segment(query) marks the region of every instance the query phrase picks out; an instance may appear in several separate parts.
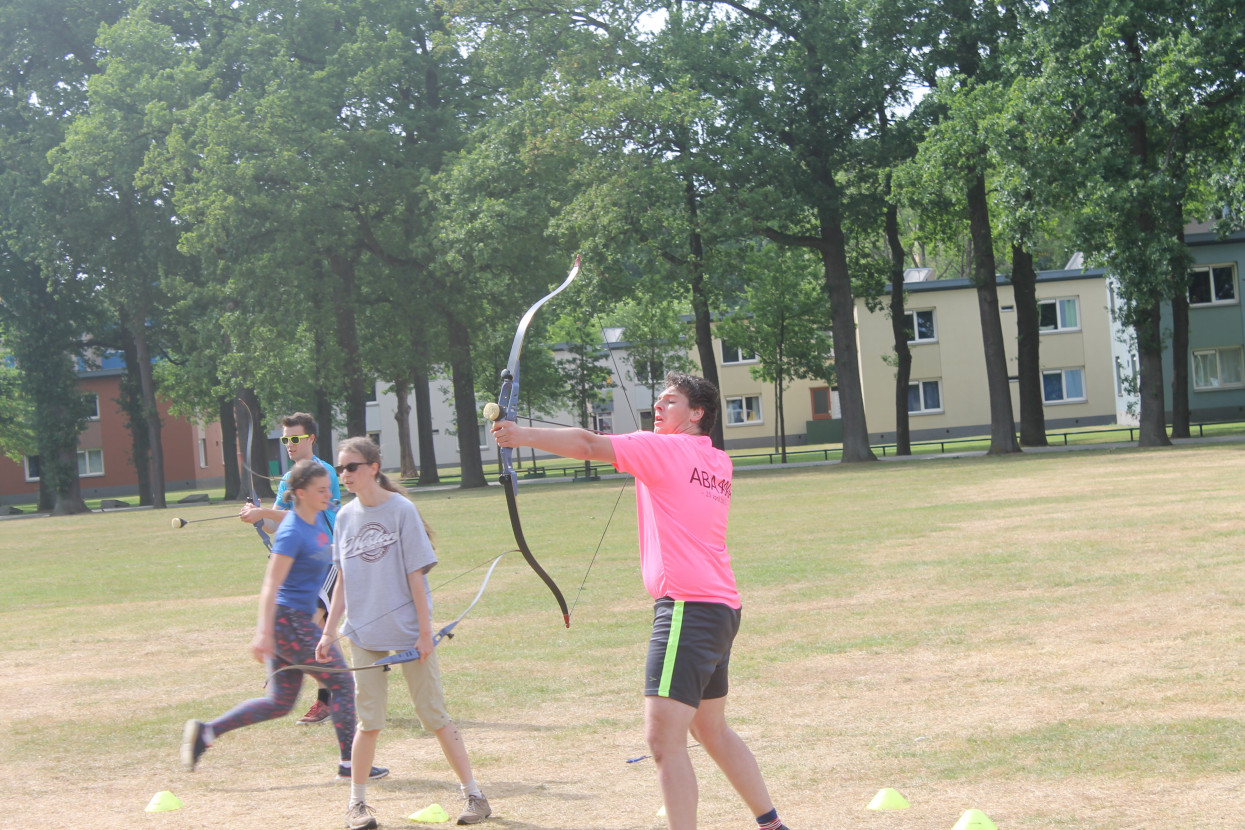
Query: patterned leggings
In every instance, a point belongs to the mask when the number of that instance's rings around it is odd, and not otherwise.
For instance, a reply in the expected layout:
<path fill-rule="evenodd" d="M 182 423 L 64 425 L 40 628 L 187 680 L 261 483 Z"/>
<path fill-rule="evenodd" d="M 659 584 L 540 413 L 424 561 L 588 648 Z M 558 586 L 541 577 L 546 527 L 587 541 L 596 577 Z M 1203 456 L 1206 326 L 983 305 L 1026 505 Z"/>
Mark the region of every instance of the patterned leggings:
<path fill-rule="evenodd" d="M 248 700 L 208 723 L 216 736 L 238 728 L 284 716 L 293 708 L 301 688 L 304 672 L 292 670 L 278 673 L 268 681 L 269 692 L 267 697 Z M 308 614 L 280 605 L 276 609 L 275 627 L 276 655 L 269 660 L 268 671 L 298 663 L 316 663 L 314 652 L 322 632 Z M 330 692 L 330 710 L 335 729 L 342 761 L 350 760 L 356 722 L 354 681 L 351 673 L 330 673 L 307 671 L 310 676 L 323 681 Z M 328 666 L 345 667 L 345 661 L 334 644 Z"/>

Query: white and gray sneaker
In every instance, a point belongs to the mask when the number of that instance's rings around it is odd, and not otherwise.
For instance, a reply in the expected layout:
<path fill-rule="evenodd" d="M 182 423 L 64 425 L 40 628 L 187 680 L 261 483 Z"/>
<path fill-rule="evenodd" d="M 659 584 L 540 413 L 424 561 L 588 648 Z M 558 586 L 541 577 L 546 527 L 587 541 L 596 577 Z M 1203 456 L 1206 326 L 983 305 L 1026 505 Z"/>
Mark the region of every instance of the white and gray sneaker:
<path fill-rule="evenodd" d="M 378 827 L 378 823 L 375 817 L 375 811 L 363 802 L 357 801 L 349 804 L 345 817 L 347 830 L 372 830 Z"/>
<path fill-rule="evenodd" d="M 482 795 L 466 795 L 466 805 L 463 811 L 458 817 L 457 825 L 470 825 L 479 823 L 490 816 L 492 812 L 487 799 Z"/>

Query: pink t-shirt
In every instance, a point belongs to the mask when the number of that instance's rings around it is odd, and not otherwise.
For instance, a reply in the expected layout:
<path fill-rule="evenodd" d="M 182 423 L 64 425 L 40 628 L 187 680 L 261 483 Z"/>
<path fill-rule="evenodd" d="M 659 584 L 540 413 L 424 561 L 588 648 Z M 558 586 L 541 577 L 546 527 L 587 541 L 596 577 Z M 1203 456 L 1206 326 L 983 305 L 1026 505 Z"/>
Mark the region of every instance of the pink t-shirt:
<path fill-rule="evenodd" d="M 713 447 L 710 437 L 701 435 L 662 435 L 643 431 L 611 436 L 617 470 L 635 475 L 641 569 L 645 587 L 652 597 L 689 601 L 718 602 L 737 609 L 741 604 L 725 541 L 730 507 L 732 463 L 727 454 Z"/>

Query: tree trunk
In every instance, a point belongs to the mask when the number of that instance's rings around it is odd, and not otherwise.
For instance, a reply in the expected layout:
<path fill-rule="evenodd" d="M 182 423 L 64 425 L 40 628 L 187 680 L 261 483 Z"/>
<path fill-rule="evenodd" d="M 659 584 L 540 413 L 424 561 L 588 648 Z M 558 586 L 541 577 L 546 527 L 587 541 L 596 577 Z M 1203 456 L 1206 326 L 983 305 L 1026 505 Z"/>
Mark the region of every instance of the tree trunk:
<path fill-rule="evenodd" d="M 393 382 L 396 401 L 395 420 L 399 445 L 400 465 L 400 474 L 403 479 L 414 478 L 418 473 L 413 454 L 410 427 L 410 420 L 411 408 L 409 397 L 409 382 L 404 378 L 395 378 Z"/>
<path fill-rule="evenodd" d="M 703 375 L 719 392 L 719 414 L 710 433 L 712 445 L 719 449 L 724 449 L 724 414 L 719 377 L 717 356 L 713 347 L 713 339 L 711 313 L 705 281 L 703 240 L 697 229 L 699 196 L 692 178 L 688 175 L 685 179 L 685 199 L 689 217 L 689 224 L 692 230 L 689 236 L 689 255 L 687 263 L 691 277 L 692 306 L 695 322 L 695 337 Z"/>
<path fill-rule="evenodd" d="M 470 351 L 470 334 L 466 326 L 453 314 L 447 316 L 449 354 L 455 409 L 455 419 L 462 477 L 460 486 L 465 489 L 486 486 L 479 444 L 479 415 L 475 397 L 474 374 Z"/>
<path fill-rule="evenodd" d="M 890 256 L 889 271 L 891 287 L 889 308 L 896 361 L 895 410 L 896 436 L 896 455 L 911 456 L 910 426 L 908 403 L 912 358 L 907 328 L 904 295 L 904 273 L 905 255 L 900 237 L 896 206 L 888 202 L 885 215 L 885 232 Z M 886 184 L 889 192 L 889 174 Z"/>
<path fill-rule="evenodd" d="M 316 440 L 316 455 L 333 466 L 336 462 L 332 432 L 333 414 L 332 402 L 328 393 L 322 387 L 315 390 L 314 415 L 319 433 Z"/>
<path fill-rule="evenodd" d="M 991 420 L 991 438 L 989 455 L 1021 452 L 1016 436 L 1006 359 L 1005 345 L 999 316 L 995 261 L 990 227 L 984 172 L 973 176 L 968 188 L 967 197 L 973 253 L 973 280 L 976 285 L 980 321 L 982 332 Z"/>
<path fill-rule="evenodd" d="M 783 408 L 782 373 L 779 371 L 778 382 L 774 384 L 774 399 L 777 403 L 778 409 L 778 452 L 783 464 L 787 464 L 787 415 Z"/>
<path fill-rule="evenodd" d="M 1136 308 L 1135 327 L 1139 361 L 1139 376 L 1140 410 L 1138 447 L 1171 446 L 1166 430 L 1162 362 L 1162 341 L 1160 323 L 1160 304 L 1156 301 L 1147 306 Z"/>
<path fill-rule="evenodd" d="M 1170 446 L 1166 428 L 1162 361 L 1161 302 L 1152 293 L 1144 298 L 1134 298 L 1133 322 L 1138 352 L 1140 412 L 1138 446 Z M 1129 106 L 1125 129 L 1129 139 L 1132 162 L 1142 169 L 1148 169 L 1150 160 L 1147 124 L 1144 116 L 1146 104 L 1138 86 L 1128 96 Z M 1143 200 L 1138 203 L 1134 220 L 1141 239 L 1148 240 L 1155 232 L 1156 220 L 1150 204 Z M 1141 65 L 1142 49 L 1136 32 L 1124 32 L 1122 36 L 1131 65 Z"/>
<path fill-rule="evenodd" d="M 56 491 L 54 505 L 51 511 L 51 515 L 71 515 L 92 512 L 86 505 L 81 493 L 81 477 L 76 473 L 77 465 L 77 451 L 76 446 L 72 448 L 63 448 L 58 451 L 58 459 L 61 464 L 73 466 L 74 474 L 68 478 L 63 486 Z"/>
<path fill-rule="evenodd" d="M 122 349 L 127 374 L 121 379 L 119 403 L 126 416 L 126 425 L 131 439 L 131 463 L 135 470 L 141 506 L 153 505 L 150 471 L 150 435 L 143 412 L 141 381 L 137 373 L 138 361 L 133 338 L 126 336 Z"/>
<path fill-rule="evenodd" d="M 237 423 L 233 399 L 221 398 L 218 402 L 218 415 L 221 431 L 224 477 L 224 500 L 231 501 L 240 499 L 239 482 L 241 477 L 238 461 Z"/>
<path fill-rule="evenodd" d="M 346 429 L 348 436 L 366 436 L 366 381 L 360 349 L 355 308 L 356 300 L 356 284 L 355 263 L 352 258 L 338 254 L 329 254 L 329 262 L 338 283 L 334 305 L 337 341 L 341 354 L 345 391 Z"/>
<path fill-rule="evenodd" d="M 1172 319 L 1172 346 L 1173 366 L 1172 389 L 1172 415 L 1171 438 L 1190 438 L 1190 424 L 1191 418 L 1189 394 L 1189 306 L 1187 293 L 1176 292 L 1171 299 Z"/>
<path fill-rule="evenodd" d="M 876 457 L 870 448 L 861 383 L 855 325 L 854 302 L 851 287 L 845 237 L 837 204 L 824 204 L 819 207 L 820 244 L 818 248 L 823 263 L 824 283 L 831 306 L 832 337 L 835 368 L 843 427 L 842 462 L 876 461 Z"/>
<path fill-rule="evenodd" d="M 421 365 L 411 368 L 411 379 L 415 400 L 416 429 L 419 452 L 419 485 L 430 485 L 439 483 L 439 473 L 436 459 L 431 406 L 430 377 L 426 368 Z"/>
<path fill-rule="evenodd" d="M 1032 254 L 1021 245 L 1012 244 L 1013 273 L 1012 278 L 1016 311 L 1018 376 L 1020 419 L 1020 443 L 1024 446 L 1047 446 L 1040 360 L 1040 324 L 1036 294 L 1036 275 Z"/>
<path fill-rule="evenodd" d="M 1171 302 L 1172 316 L 1172 347 L 1173 365 L 1172 388 L 1172 415 L 1171 438 L 1187 438 L 1191 436 L 1190 425 L 1191 418 L 1189 392 L 1190 350 L 1189 337 L 1188 267 L 1182 258 L 1172 264 L 1172 277 L 1173 286 Z M 1175 232 L 1183 250 L 1185 241 L 1183 227 L 1179 220 L 1179 211 L 1176 211 Z"/>
<path fill-rule="evenodd" d="M 49 486 L 45 477 L 41 477 L 39 481 L 38 497 L 36 509 L 40 513 L 51 513 L 56 504 L 56 495 L 54 490 Z"/>
<path fill-rule="evenodd" d="M 141 316 L 136 315 L 127 322 L 135 344 L 135 354 L 147 427 L 151 465 L 152 506 L 161 510 L 166 507 L 166 490 L 162 434 L 162 423 L 156 397 L 155 381 L 152 368 L 152 361 L 146 333 L 146 314 Z"/>

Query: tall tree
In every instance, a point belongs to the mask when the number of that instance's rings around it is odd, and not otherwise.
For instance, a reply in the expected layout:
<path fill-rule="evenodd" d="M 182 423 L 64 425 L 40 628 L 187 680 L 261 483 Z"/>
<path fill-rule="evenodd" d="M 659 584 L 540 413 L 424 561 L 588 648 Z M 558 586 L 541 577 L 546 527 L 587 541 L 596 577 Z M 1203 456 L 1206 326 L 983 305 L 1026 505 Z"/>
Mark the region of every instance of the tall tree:
<path fill-rule="evenodd" d="M 1176 293 L 1186 291 L 1188 253 L 1179 233 L 1195 204 L 1204 210 L 1208 205 L 1194 198 L 1190 182 L 1212 170 L 1241 172 L 1241 152 L 1219 155 L 1224 145 L 1239 147 L 1239 117 L 1245 72 L 1242 60 L 1243 33 L 1236 4 L 1222 0 L 1182 3 L 1148 0 L 1051 5 L 1031 39 L 1040 57 L 1042 73 L 1025 91 L 1031 111 L 1042 116 L 1045 135 L 1062 146 L 1076 179 L 1064 182 L 1065 203 L 1073 206 L 1078 241 L 1090 260 L 1105 265 L 1118 282 L 1121 302 L 1117 307 L 1120 321 L 1134 330 L 1139 362 L 1140 446 L 1167 445 L 1161 309 Z M 1197 143 L 1220 152 L 1191 153 L 1186 142 L 1192 129 L 1204 132 Z M 1186 166 L 1190 158 L 1204 162 L 1207 156 L 1219 158 L 1194 172 Z"/>
<path fill-rule="evenodd" d="M 87 80 L 99 71 L 96 35 L 101 25 L 118 19 L 126 4 L 117 0 L 70 0 L 50 3 L 39 0 L 13 0 L 0 5 L 0 294 L 8 342 L 22 374 L 22 388 L 36 414 L 33 424 L 42 472 L 40 483 L 41 508 L 78 513 L 87 509 L 78 489 L 76 444 L 87 414 L 75 373 L 82 350 L 81 337 L 91 330 L 99 300 L 91 282 L 78 272 L 61 244 L 59 207 L 46 182 L 49 173 L 48 152 L 61 142 L 70 123 L 87 109 Z"/>
<path fill-rule="evenodd" d="M 947 180 L 946 187 L 959 192 L 971 243 L 971 278 L 976 288 L 990 410 L 991 454 L 1019 452 L 997 291 L 998 272 L 987 182 L 991 165 L 988 129 L 1001 84 L 1006 82 L 1007 64 L 1004 59 L 1003 41 L 1016 34 L 1017 23 L 1009 6 L 990 0 L 943 0 L 931 14 L 932 29 L 923 70 L 926 82 L 938 86 L 930 102 L 947 110 L 947 117 L 927 135 L 921 144 L 920 155 L 937 161 L 922 161 L 928 174 Z"/>
<path fill-rule="evenodd" d="M 30 457 L 37 469 L 31 471 L 40 479 L 40 509 L 62 515 L 89 511 L 81 495 L 77 453 L 78 439 L 91 412 L 89 398 L 79 387 L 78 369 L 83 366 L 83 348 L 79 335 L 82 319 L 73 313 L 82 306 L 82 299 L 72 296 L 77 283 L 71 279 L 47 280 L 43 269 L 14 255 L 0 245 L 0 279 L 5 289 L 0 295 L 0 329 L 20 371 L 20 393 L 31 405 L 37 455 Z"/>
<path fill-rule="evenodd" d="M 760 232 L 774 241 L 815 250 L 821 260 L 824 287 L 830 302 L 836 376 L 843 419 L 843 461 L 875 460 L 869 445 L 854 326 L 854 298 L 847 232 L 863 186 L 872 205 L 881 190 L 881 176 L 870 167 L 877 135 L 877 113 L 905 104 L 914 51 L 906 39 L 915 9 L 902 2 L 802 2 L 750 5 L 708 0 L 720 10 L 715 27 L 718 49 L 731 59 L 713 64 L 719 70 L 706 72 L 731 126 L 732 151 L 741 161 L 734 166 Z"/>

